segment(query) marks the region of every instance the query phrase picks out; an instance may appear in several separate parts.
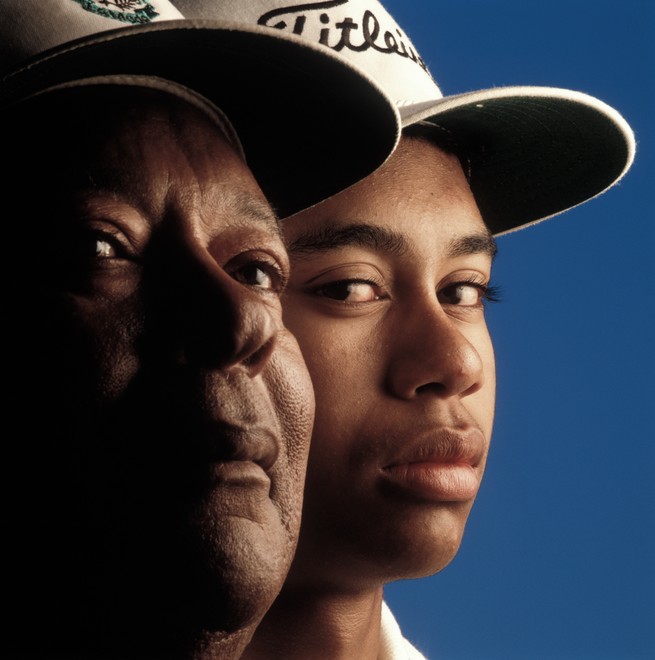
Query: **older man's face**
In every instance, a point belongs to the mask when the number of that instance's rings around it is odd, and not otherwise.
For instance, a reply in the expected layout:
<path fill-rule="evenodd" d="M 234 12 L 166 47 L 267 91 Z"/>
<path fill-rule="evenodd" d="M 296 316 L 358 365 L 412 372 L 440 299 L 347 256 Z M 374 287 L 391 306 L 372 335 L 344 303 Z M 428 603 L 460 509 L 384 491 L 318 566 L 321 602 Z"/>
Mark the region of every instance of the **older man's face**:
<path fill-rule="evenodd" d="M 207 628 L 235 628 L 262 615 L 282 584 L 294 550 L 298 530 L 306 456 L 313 415 L 311 384 L 296 342 L 282 326 L 280 298 L 290 269 L 275 217 L 245 163 L 214 125 L 197 110 L 164 96 L 122 91 L 114 109 L 92 101 L 52 130 L 60 133 L 18 177 L 23 192 L 12 207 L 13 222 L 21 239 L 20 312 L 16 314 L 19 378 L 32 413 L 22 418 L 30 438 L 35 482 L 25 488 L 38 514 L 26 524 L 36 539 L 56 533 L 64 560 L 85 577 L 106 607 L 148 607 L 157 600 L 176 622 L 200 617 Z M 53 548 L 32 549 L 39 563 L 47 562 Z"/>

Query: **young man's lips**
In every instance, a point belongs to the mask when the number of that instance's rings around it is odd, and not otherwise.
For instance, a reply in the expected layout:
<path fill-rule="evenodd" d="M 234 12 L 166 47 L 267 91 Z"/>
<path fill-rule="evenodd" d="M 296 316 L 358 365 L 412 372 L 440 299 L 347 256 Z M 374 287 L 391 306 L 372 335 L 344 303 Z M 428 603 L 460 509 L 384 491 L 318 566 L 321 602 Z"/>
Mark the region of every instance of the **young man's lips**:
<path fill-rule="evenodd" d="M 382 473 L 386 483 L 408 495 L 431 501 L 442 502 L 468 501 L 476 496 L 480 483 L 480 475 L 477 469 L 484 456 L 486 443 L 481 432 L 475 428 L 464 431 L 442 430 L 431 434 L 415 442 L 408 442 L 397 458 L 383 467 Z"/>

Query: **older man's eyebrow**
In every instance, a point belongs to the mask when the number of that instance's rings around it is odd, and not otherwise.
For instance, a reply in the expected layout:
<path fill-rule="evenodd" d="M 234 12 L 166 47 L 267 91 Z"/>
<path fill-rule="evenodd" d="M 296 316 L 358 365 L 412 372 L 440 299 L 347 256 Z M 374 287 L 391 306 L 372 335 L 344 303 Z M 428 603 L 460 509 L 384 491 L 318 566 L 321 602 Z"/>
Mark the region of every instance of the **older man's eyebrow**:
<path fill-rule="evenodd" d="M 235 196 L 235 206 L 238 213 L 252 220 L 263 223 L 273 230 L 283 239 L 278 217 L 271 205 L 260 199 L 253 197 L 246 193 L 240 193 Z"/>
<path fill-rule="evenodd" d="M 410 249 L 409 243 L 402 235 L 382 227 L 360 223 L 343 226 L 330 226 L 315 230 L 310 230 L 294 240 L 288 246 L 289 253 L 298 259 L 319 252 L 323 252 L 349 246 L 357 246 L 398 256 L 406 254 Z"/>
<path fill-rule="evenodd" d="M 478 232 L 453 239 L 448 249 L 448 257 L 453 258 L 475 254 L 485 254 L 494 259 L 498 250 L 496 241 L 490 231 Z"/>

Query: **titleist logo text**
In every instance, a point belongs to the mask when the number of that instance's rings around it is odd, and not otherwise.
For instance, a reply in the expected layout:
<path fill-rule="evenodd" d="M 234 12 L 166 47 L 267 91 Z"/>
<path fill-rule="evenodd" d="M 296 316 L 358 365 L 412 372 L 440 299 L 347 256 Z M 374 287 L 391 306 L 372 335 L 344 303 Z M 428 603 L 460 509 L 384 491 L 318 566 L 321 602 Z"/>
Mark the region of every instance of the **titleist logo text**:
<path fill-rule="evenodd" d="M 317 12 L 321 26 L 319 33 L 319 43 L 338 52 L 346 49 L 356 52 L 362 52 L 372 49 L 383 54 L 396 55 L 413 61 L 427 72 L 427 66 L 411 46 L 405 42 L 406 36 L 397 28 L 383 31 L 377 17 L 369 10 L 364 11 L 361 21 L 357 23 L 352 17 L 346 17 L 341 21 L 330 25 L 332 18 L 325 10 L 347 4 L 350 0 L 332 0 L 323 2 L 305 3 L 277 9 L 265 13 L 258 19 L 257 24 L 282 30 L 290 28 L 292 33 L 301 36 L 305 32 L 308 20 L 316 19 Z M 358 41 L 353 43 L 354 38 Z"/>

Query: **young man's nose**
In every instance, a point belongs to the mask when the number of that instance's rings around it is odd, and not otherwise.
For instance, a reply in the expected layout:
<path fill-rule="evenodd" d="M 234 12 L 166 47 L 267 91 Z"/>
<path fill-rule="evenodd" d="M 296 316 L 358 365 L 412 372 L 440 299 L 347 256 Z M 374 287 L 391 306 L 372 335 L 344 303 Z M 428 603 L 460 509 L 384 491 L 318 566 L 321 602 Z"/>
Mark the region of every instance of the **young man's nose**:
<path fill-rule="evenodd" d="M 194 254 L 185 256 L 177 274 L 171 273 L 165 275 L 161 300 L 161 313 L 170 329 L 166 333 L 167 353 L 171 352 L 177 361 L 202 368 L 228 371 L 236 368 L 245 369 L 252 378 L 261 372 L 271 356 L 277 335 L 282 327 L 280 307 L 256 289 L 236 280 L 207 253 L 194 250 Z"/>
<path fill-rule="evenodd" d="M 402 324 L 391 341 L 391 355 L 387 375 L 389 388 L 395 396 L 405 399 L 412 399 L 423 394 L 431 394 L 444 398 L 455 396 L 462 397 L 472 394 L 480 389 L 484 382 L 483 364 L 479 353 L 457 326 L 456 322 L 446 314 L 436 301 L 431 307 L 414 313 L 404 318 Z"/>

